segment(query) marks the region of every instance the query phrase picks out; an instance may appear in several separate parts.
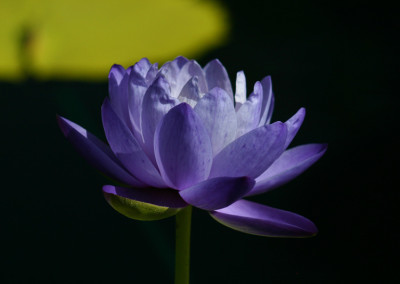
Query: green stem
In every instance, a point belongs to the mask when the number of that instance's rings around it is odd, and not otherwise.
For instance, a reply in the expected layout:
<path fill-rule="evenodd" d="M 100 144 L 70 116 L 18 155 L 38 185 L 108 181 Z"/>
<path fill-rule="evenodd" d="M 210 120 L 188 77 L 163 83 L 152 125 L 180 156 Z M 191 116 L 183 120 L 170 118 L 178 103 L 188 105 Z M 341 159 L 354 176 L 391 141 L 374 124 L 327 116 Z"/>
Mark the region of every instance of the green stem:
<path fill-rule="evenodd" d="M 190 243 L 191 218 L 192 208 L 193 207 L 189 206 L 180 211 L 176 216 L 176 240 L 175 249 L 176 253 L 175 258 L 175 284 L 188 284 L 189 282 Z"/>

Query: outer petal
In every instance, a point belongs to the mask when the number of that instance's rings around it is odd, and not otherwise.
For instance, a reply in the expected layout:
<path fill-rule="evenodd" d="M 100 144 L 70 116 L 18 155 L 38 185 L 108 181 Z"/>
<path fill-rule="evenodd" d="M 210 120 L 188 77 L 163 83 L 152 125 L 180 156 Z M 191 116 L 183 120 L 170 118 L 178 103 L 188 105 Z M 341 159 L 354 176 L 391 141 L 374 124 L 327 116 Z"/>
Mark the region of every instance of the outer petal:
<path fill-rule="evenodd" d="M 149 88 L 144 96 L 142 106 L 141 122 L 141 126 L 144 142 L 144 150 L 155 164 L 154 151 L 154 134 L 157 126 L 162 118 L 171 108 L 179 103 L 177 99 L 170 97 L 170 89 L 168 83 L 164 77 L 160 76 L 154 82 Z"/>
<path fill-rule="evenodd" d="M 238 110 L 241 106 L 243 104 L 246 102 L 246 80 L 245 75 L 243 71 L 238 71 L 240 72 L 237 72 L 236 82 L 235 105 L 235 109 Z"/>
<path fill-rule="evenodd" d="M 210 61 L 204 68 L 205 75 L 208 87 L 209 91 L 210 90 L 215 87 L 219 87 L 225 90 L 231 98 L 233 102 L 233 93 L 231 83 L 229 79 L 228 74 L 225 68 L 218 59 L 214 60 Z"/>
<path fill-rule="evenodd" d="M 103 191 L 109 194 L 113 194 L 122 197 L 159 206 L 175 208 L 182 208 L 188 205 L 181 197 L 178 192 L 172 189 L 145 188 L 126 188 L 117 186 L 109 185 L 103 186 Z"/>
<path fill-rule="evenodd" d="M 309 237 L 315 235 L 318 231 L 315 225 L 309 220 L 297 214 L 267 206 L 244 200 L 240 200 L 225 208 L 220 209 L 210 213 L 215 220 L 228 227 L 245 233 L 264 236 L 277 237 Z"/>
<path fill-rule="evenodd" d="M 284 150 L 284 144 L 286 139 L 287 131 L 286 125 L 280 122 L 276 122 L 276 123 L 260 127 L 238 138 L 223 149 L 214 159 L 211 171 L 210 177 L 231 176 L 231 177 L 246 176 L 254 178 L 258 177 L 263 172 L 281 155 Z"/>
<path fill-rule="evenodd" d="M 288 120 L 284 123 L 286 124 L 288 129 L 288 133 L 287 138 L 285 144 L 285 148 L 287 148 L 297 133 L 301 126 L 304 120 L 305 116 L 305 108 L 300 108 L 295 115 L 294 115 Z"/>
<path fill-rule="evenodd" d="M 129 101 L 127 107 L 129 111 L 130 122 L 131 122 L 133 132 L 135 136 L 141 144 L 143 146 L 144 143 L 141 131 L 141 124 L 142 104 L 143 98 L 148 86 L 145 78 L 142 77 L 138 72 L 132 71 L 129 78 L 128 87 L 128 91 Z"/>
<path fill-rule="evenodd" d="M 150 221 L 163 219 L 175 215 L 179 210 L 187 205 L 182 199 L 176 191 L 165 189 L 143 188 L 124 188 L 107 185 L 102 188 L 107 201 L 115 210 L 127 217 L 137 220 Z"/>
<path fill-rule="evenodd" d="M 113 84 L 119 85 L 125 73 L 125 70 L 123 66 L 116 64 L 114 64 L 111 68 L 108 76 L 109 80 L 111 80 Z"/>
<path fill-rule="evenodd" d="M 204 180 L 208 177 L 210 171 L 212 160 L 212 149 L 210 140 L 206 131 L 200 119 L 187 103 L 182 103 L 173 108 L 166 114 L 156 130 L 155 139 L 155 156 L 162 176 L 166 183 L 172 187 L 178 189 L 184 189 Z"/>
<path fill-rule="evenodd" d="M 217 87 L 214 88 L 200 100 L 194 109 L 202 121 L 211 140 L 214 156 L 221 151 L 224 147 L 235 139 L 236 135 L 237 123 L 236 114 L 231 100 L 228 94 L 222 89 Z"/>
<path fill-rule="evenodd" d="M 130 121 L 128 105 L 129 104 L 128 83 L 129 83 L 130 75 L 132 67 L 129 68 L 123 72 L 123 78 L 119 81 L 113 76 L 118 72 L 113 72 L 113 69 L 116 69 L 115 64 L 110 72 L 109 86 L 110 92 L 110 97 L 111 103 L 114 109 L 117 114 L 121 119 L 128 127 L 133 128 Z"/>
<path fill-rule="evenodd" d="M 143 151 L 139 143 L 126 126 L 124 125 L 111 107 L 108 99 L 106 98 L 102 107 L 102 117 L 105 133 L 108 141 L 113 151 L 122 163 L 129 171 L 129 172 L 140 180 L 149 185 L 156 187 L 166 187 L 158 171 Z"/>
<path fill-rule="evenodd" d="M 144 144 L 143 137 L 141 131 L 141 122 L 142 106 L 143 98 L 148 87 L 152 83 L 157 74 L 158 69 L 157 64 L 150 65 L 147 59 L 143 61 L 143 59 L 135 64 L 129 78 L 128 87 L 128 94 L 129 98 L 128 105 L 130 121 L 132 126 L 132 130 L 136 138 L 139 142 L 142 148 Z M 146 70 L 148 70 L 146 74 Z"/>
<path fill-rule="evenodd" d="M 145 185 L 127 172 L 115 157 L 107 145 L 102 142 L 93 135 L 78 125 L 62 117 L 57 116 L 58 122 L 61 129 L 66 138 L 71 142 L 81 155 L 93 166 L 108 176 L 125 184 L 133 186 L 143 186 Z"/>
<path fill-rule="evenodd" d="M 296 147 L 286 151 L 261 175 L 256 180 L 256 186 L 246 195 L 254 195 L 263 193 L 278 187 L 290 181 L 298 176 L 306 170 L 318 160 L 326 152 L 327 144 L 309 144 Z"/>
<path fill-rule="evenodd" d="M 263 90 L 263 95 L 261 111 L 261 115 L 259 123 L 259 127 L 267 123 L 269 123 L 272 115 L 274 104 L 274 95 L 272 89 L 272 83 L 271 78 L 272 77 L 268 76 L 261 81 L 261 83 Z"/>
<path fill-rule="evenodd" d="M 254 180 L 250 178 L 246 177 L 233 178 L 229 177 L 222 177 L 207 180 L 190 187 L 179 192 L 182 198 L 188 203 L 199 208 L 210 211 L 226 207 L 244 196 L 254 185 Z"/>
<path fill-rule="evenodd" d="M 238 126 L 236 136 L 239 137 L 256 128 L 258 125 L 260 118 L 262 99 L 263 90 L 260 82 L 256 82 L 255 84 L 253 93 L 249 97 L 247 101 L 237 110 L 237 122 Z"/>

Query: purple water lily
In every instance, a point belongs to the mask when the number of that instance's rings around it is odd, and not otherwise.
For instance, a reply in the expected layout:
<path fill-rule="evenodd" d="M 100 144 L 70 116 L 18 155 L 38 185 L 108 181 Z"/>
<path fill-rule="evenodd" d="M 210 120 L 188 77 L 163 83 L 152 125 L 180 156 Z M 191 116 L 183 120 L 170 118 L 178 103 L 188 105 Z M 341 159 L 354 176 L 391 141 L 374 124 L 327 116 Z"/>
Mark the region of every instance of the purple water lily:
<path fill-rule="evenodd" d="M 107 200 L 116 210 L 129 217 L 141 220 L 154 220 L 171 216 L 189 205 L 208 211 L 215 220 L 233 229 L 252 234 L 279 237 L 304 237 L 316 234 L 317 230 L 314 224 L 302 216 L 245 200 L 244 197 L 264 193 L 292 180 L 306 170 L 326 152 L 326 144 L 308 144 L 286 150 L 302 124 L 306 111 L 303 107 L 287 121 L 270 123 L 274 102 L 270 76 L 254 84 L 253 92 L 247 97 L 245 76 L 242 71 L 237 73 L 235 95 L 225 68 L 218 60 L 211 61 L 203 68 L 195 61 L 178 57 L 159 68 L 145 58 L 127 69 L 115 64 L 109 73 L 109 89 L 110 97 L 105 99 L 102 108 L 102 119 L 108 146 L 78 125 L 62 117 L 58 117 L 59 124 L 64 134 L 83 156 L 96 168 L 122 185 L 104 185 L 103 190 Z"/>

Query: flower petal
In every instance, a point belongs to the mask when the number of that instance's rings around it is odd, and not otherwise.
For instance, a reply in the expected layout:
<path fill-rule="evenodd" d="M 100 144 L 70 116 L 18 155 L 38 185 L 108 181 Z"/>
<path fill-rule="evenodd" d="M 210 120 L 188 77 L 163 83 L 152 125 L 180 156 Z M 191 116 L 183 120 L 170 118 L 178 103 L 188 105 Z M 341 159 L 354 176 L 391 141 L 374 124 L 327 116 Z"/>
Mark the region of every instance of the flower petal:
<path fill-rule="evenodd" d="M 59 126 L 66 137 L 83 157 L 93 166 L 106 175 L 125 184 L 133 186 L 143 186 L 145 185 L 127 172 L 115 157 L 110 148 L 96 137 L 78 125 L 62 117 L 57 116 Z"/>
<path fill-rule="evenodd" d="M 208 177 L 212 162 L 212 148 L 211 143 L 205 128 L 197 115 L 187 103 L 181 103 L 170 110 L 164 117 L 157 128 L 155 136 L 155 156 L 162 176 L 168 185 L 176 189 L 184 189 L 204 180 Z"/>
<path fill-rule="evenodd" d="M 259 126 L 261 126 L 267 123 L 269 124 L 272 115 L 274 104 L 274 95 L 272 91 L 272 84 L 271 77 L 267 75 L 261 82 L 263 93 L 261 112 L 261 117 L 259 122 Z"/>
<path fill-rule="evenodd" d="M 186 189 L 180 191 L 179 193 L 184 200 L 188 203 L 199 208 L 210 211 L 226 207 L 242 197 L 251 190 L 255 183 L 253 179 L 246 177 L 240 177 L 236 178 L 228 177 L 223 177 L 219 178 L 209 179 Z"/>
<path fill-rule="evenodd" d="M 168 82 L 170 86 L 170 96 L 176 98 L 179 94 L 180 90 L 183 86 L 192 76 L 188 77 L 185 82 L 181 82 L 182 80 L 179 75 L 181 70 L 183 67 L 189 60 L 184 57 L 180 56 L 176 58 L 173 61 L 167 62 L 160 68 L 160 72 L 159 74 L 165 77 Z"/>
<path fill-rule="evenodd" d="M 263 90 L 260 82 L 256 82 L 254 86 L 254 90 L 247 100 L 237 111 L 237 130 L 236 137 L 239 137 L 243 135 L 256 128 L 258 125 L 260 118 L 262 99 Z"/>
<path fill-rule="evenodd" d="M 114 84 L 119 85 L 125 73 L 125 69 L 123 66 L 116 64 L 114 64 L 111 68 L 108 77 L 108 79 L 111 80 L 112 84 Z M 111 87 L 111 84 L 108 86 Z"/>
<path fill-rule="evenodd" d="M 148 185 L 156 187 L 166 187 L 158 171 L 147 156 L 143 151 L 139 143 L 127 127 L 126 127 L 115 113 L 110 104 L 109 100 L 106 98 L 102 106 L 102 115 L 103 125 L 107 139 L 114 153 L 130 173 Z"/>
<path fill-rule="evenodd" d="M 144 78 L 145 78 L 147 85 L 151 85 L 151 84 L 154 80 L 156 77 L 158 73 L 158 63 L 156 63 L 152 65 L 151 66 L 146 74 Z"/>
<path fill-rule="evenodd" d="M 159 76 L 148 89 L 143 97 L 141 119 L 141 126 L 144 142 L 144 149 L 146 153 L 155 165 L 154 150 L 154 134 L 157 126 L 162 118 L 171 108 L 179 103 L 177 99 L 170 97 L 170 88 L 168 83 L 163 76 Z"/>
<path fill-rule="evenodd" d="M 212 89 L 209 93 L 202 97 L 195 107 L 194 110 L 203 122 L 211 141 L 214 156 L 222 150 L 227 145 L 235 139 L 236 135 L 237 123 L 236 114 L 233 105 L 233 103 L 228 94 L 222 89 L 217 87 Z"/>
<path fill-rule="evenodd" d="M 283 152 L 287 133 L 287 128 L 285 124 L 280 122 L 277 122 L 257 128 L 238 138 L 224 148 L 214 159 L 211 171 L 210 178 L 214 177 L 227 176 L 233 177 L 246 176 L 253 178 L 257 177 L 267 169 Z"/>
<path fill-rule="evenodd" d="M 142 58 L 141 60 L 136 63 L 133 67 L 133 71 L 135 72 L 142 77 L 145 78 L 149 70 L 152 65 L 151 64 L 147 58 Z"/>
<path fill-rule="evenodd" d="M 246 89 L 246 80 L 245 75 L 243 71 L 238 71 L 240 72 L 237 72 L 236 82 L 235 105 L 235 109 L 238 110 L 241 106 L 243 104 L 246 102 L 246 94 L 247 96 Z"/>
<path fill-rule="evenodd" d="M 179 72 L 177 84 L 177 90 L 179 93 L 182 88 L 192 77 L 196 76 L 198 79 L 198 85 L 200 93 L 203 94 L 207 92 L 207 83 L 206 81 L 204 72 L 200 65 L 194 60 L 191 60 L 186 63 Z"/>
<path fill-rule="evenodd" d="M 305 116 L 305 108 L 300 108 L 290 119 L 285 122 L 285 125 L 286 123 L 288 129 L 288 133 L 287 138 L 285 144 L 285 148 L 287 148 L 294 138 L 301 126 L 304 120 Z"/>
<path fill-rule="evenodd" d="M 159 206 L 175 208 L 183 208 L 189 205 L 181 198 L 178 191 L 172 189 L 168 189 L 150 188 L 149 187 L 143 188 L 127 188 L 118 186 L 110 185 L 103 186 L 103 191 L 107 193 L 117 195 L 126 198 L 142 202 L 148 203 Z"/>
<path fill-rule="evenodd" d="M 260 194 L 276 188 L 290 181 L 298 176 L 306 170 L 324 155 L 327 148 L 327 144 L 309 144 L 299 146 L 286 151 L 261 175 L 257 178 L 255 187 L 247 194 L 248 196 Z"/>
<path fill-rule="evenodd" d="M 240 200 L 227 207 L 211 212 L 210 215 L 218 222 L 228 227 L 245 233 L 263 236 L 278 237 L 309 237 L 315 235 L 318 231 L 315 225 L 309 220 L 297 214 L 248 201 L 246 200 Z"/>
<path fill-rule="evenodd" d="M 105 185 L 103 188 L 104 195 L 108 203 L 117 211 L 127 217 L 137 220 L 150 221 L 163 219 L 174 215 L 187 205 L 182 199 L 176 191 L 167 189 L 143 188 L 127 188 Z"/>
<path fill-rule="evenodd" d="M 129 113 L 130 121 L 132 126 L 132 130 L 136 138 L 143 147 L 144 143 L 143 138 L 141 131 L 141 120 L 142 106 L 143 98 L 148 87 L 146 79 L 142 77 L 139 73 L 133 70 L 130 75 L 128 86 L 128 91 L 129 101 L 127 106 Z"/>
<path fill-rule="evenodd" d="M 188 81 L 182 89 L 178 97 L 179 102 L 184 102 L 188 104 L 193 108 L 194 108 L 197 103 L 200 99 L 200 94 L 198 84 L 198 78 L 199 77 L 195 76 Z"/>
<path fill-rule="evenodd" d="M 231 98 L 233 102 L 233 93 L 231 83 L 229 79 L 228 74 L 225 68 L 218 59 L 213 59 L 215 60 L 210 61 L 204 68 L 205 75 L 209 91 L 215 87 L 219 87 L 225 90 Z"/>

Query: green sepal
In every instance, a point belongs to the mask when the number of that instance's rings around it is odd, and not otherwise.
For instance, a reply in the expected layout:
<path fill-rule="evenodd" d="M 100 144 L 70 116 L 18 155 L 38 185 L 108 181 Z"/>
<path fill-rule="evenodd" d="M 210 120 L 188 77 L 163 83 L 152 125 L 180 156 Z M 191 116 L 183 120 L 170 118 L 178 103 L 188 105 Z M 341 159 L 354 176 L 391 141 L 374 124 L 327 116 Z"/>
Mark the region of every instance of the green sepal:
<path fill-rule="evenodd" d="M 109 204 L 117 211 L 123 215 L 127 217 L 135 220 L 146 221 L 152 221 L 164 219 L 175 215 L 183 208 L 171 208 L 152 204 L 134 200 L 115 195 L 114 194 L 104 193 L 106 199 Z"/>

